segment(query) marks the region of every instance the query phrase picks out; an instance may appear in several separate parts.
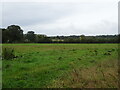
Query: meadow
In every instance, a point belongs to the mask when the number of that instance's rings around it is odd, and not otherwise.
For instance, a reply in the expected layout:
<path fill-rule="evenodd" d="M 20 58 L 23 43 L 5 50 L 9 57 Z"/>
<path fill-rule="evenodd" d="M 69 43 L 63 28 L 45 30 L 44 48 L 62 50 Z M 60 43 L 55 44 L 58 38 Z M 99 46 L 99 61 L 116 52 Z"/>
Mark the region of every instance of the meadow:
<path fill-rule="evenodd" d="M 3 88 L 117 88 L 118 86 L 118 76 L 117 78 L 118 72 L 117 73 L 118 67 L 117 63 L 118 57 L 118 45 L 116 44 L 3 44 L 2 47 L 5 48 L 14 48 L 15 51 L 15 55 L 18 57 L 11 60 L 2 60 L 2 70 L 3 68 L 2 77 L 2 82 Z"/>

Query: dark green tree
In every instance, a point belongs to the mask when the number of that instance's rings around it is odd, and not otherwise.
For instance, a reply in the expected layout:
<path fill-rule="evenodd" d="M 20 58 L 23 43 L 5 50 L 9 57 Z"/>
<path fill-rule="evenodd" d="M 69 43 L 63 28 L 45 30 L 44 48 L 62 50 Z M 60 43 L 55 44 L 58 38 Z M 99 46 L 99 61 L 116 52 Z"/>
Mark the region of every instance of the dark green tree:
<path fill-rule="evenodd" d="M 48 43 L 53 41 L 45 35 L 38 35 L 40 34 L 36 35 L 36 42 L 39 43 Z"/>
<path fill-rule="evenodd" d="M 11 43 L 20 42 L 22 42 L 23 36 L 23 30 L 19 27 L 21 26 L 16 25 L 12 25 L 7 27 L 9 39 L 8 41 Z"/>
<path fill-rule="evenodd" d="M 27 38 L 28 42 L 30 42 L 34 43 L 36 39 L 36 34 L 35 36 L 34 31 L 28 31 L 26 35 L 26 40 Z"/>
<path fill-rule="evenodd" d="M 9 31 L 6 29 L 1 29 L 2 33 L 2 43 L 8 43 L 9 41 Z"/>

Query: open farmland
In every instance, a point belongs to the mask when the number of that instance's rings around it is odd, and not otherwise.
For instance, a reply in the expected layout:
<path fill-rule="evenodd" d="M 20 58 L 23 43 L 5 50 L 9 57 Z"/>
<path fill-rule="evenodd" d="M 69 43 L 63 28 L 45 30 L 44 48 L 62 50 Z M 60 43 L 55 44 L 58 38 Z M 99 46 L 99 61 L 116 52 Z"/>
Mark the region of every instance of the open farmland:
<path fill-rule="evenodd" d="M 117 82 L 118 81 L 117 74 L 117 70 L 118 46 L 117 44 L 3 44 L 3 49 L 6 48 L 14 48 L 15 52 L 15 54 L 17 57 L 12 60 L 3 60 L 2 62 L 3 68 L 3 72 L 2 76 L 3 80 L 3 88 L 32 88 L 48 88 L 46 87 L 55 88 L 53 87 L 59 88 L 57 87 L 65 88 L 69 87 L 70 88 L 76 88 L 74 87 L 81 88 L 87 88 L 85 87 L 92 88 L 96 88 L 100 87 L 105 88 L 116 88 L 118 87 Z"/>

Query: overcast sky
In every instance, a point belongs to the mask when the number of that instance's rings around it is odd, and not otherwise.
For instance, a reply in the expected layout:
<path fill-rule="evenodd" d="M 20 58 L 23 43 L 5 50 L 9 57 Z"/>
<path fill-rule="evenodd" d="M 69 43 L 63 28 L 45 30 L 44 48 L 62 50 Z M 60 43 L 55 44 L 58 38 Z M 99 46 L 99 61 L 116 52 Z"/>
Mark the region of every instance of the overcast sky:
<path fill-rule="evenodd" d="M 17 2 L 14 0 L 4 0 L 2 3 L 2 13 L 1 15 L 0 13 L 0 18 L 2 14 L 2 26 L 2 27 L 6 28 L 8 26 L 13 24 L 21 26 L 21 27 L 24 31 L 24 33 L 31 30 L 35 31 L 35 33 L 40 34 L 45 34 L 49 36 L 64 35 L 82 35 L 80 34 L 89 35 L 93 35 L 112 34 L 117 34 L 118 32 L 118 1 L 120 0 L 40 0 L 39 2 L 36 0 L 31 0 L 28 2 L 27 0 L 26 2 L 23 0 L 16 0 Z M 1 8 L 0 10 L 1 12 Z"/>

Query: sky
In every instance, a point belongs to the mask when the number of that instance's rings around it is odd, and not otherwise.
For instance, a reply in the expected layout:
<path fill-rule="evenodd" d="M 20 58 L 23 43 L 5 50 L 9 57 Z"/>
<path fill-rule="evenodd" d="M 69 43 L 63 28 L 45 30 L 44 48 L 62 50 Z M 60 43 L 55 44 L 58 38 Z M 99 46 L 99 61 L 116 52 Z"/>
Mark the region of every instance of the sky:
<path fill-rule="evenodd" d="M 0 22 L 0 25 L 2 25 L 2 28 L 8 28 L 6 27 L 14 24 L 15 25 L 19 25 L 24 31 L 24 33 L 27 33 L 29 31 L 33 31 L 37 34 L 44 34 L 48 36 L 55 36 L 60 35 L 58 36 L 67 35 L 83 35 L 81 34 L 88 35 L 107 35 L 112 34 L 110 35 L 118 34 L 118 1 L 120 0 L 38 0 L 25 0 L 2 0 L 0 4 L 1 7 L 0 12 L 0 18 L 2 22 Z"/>

